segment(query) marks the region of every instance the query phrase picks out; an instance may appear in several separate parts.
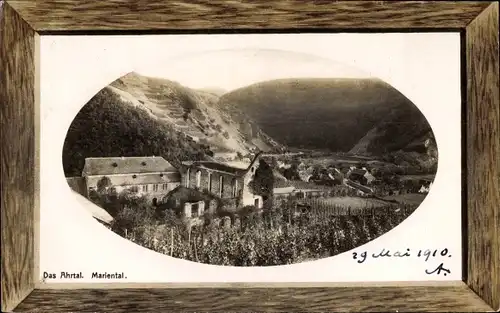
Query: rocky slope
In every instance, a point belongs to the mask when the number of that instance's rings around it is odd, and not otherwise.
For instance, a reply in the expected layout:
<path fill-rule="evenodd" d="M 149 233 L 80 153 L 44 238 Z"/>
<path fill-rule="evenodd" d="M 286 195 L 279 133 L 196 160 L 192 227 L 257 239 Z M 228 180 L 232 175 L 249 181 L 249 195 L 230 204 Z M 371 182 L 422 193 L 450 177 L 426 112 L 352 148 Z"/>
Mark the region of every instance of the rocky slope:
<path fill-rule="evenodd" d="M 244 154 L 256 150 L 271 151 L 281 146 L 268 136 L 253 122 L 248 118 L 241 119 L 239 112 L 230 113 L 222 110 L 218 107 L 219 95 L 224 91 L 212 88 L 204 90 L 195 90 L 166 79 L 148 77 L 132 72 L 111 83 L 108 88 L 118 95 L 125 101 L 134 106 L 142 108 L 157 119 L 190 137 L 193 141 L 210 146 L 211 151 L 220 152 L 232 151 Z"/>

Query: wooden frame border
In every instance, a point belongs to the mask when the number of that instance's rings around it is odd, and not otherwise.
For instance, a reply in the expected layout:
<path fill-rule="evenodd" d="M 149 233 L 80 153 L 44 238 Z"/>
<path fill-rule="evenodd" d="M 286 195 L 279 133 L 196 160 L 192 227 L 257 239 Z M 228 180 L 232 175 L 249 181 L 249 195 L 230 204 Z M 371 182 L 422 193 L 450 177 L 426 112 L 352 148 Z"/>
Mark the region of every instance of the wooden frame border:
<path fill-rule="evenodd" d="M 321 311 L 377 311 L 382 310 L 417 311 L 497 311 L 500 307 L 500 135 L 498 2 L 404 1 L 285 1 L 273 0 L 256 2 L 208 0 L 166 2 L 159 0 L 143 1 L 127 0 L 89 1 L 68 0 L 24 1 L 4 1 L 1 9 L 0 72 L 2 76 L 0 88 L 1 110 L 1 231 L 2 311 L 56 311 L 178 311 L 182 310 Z M 260 29 L 264 31 L 298 30 L 326 29 L 354 31 L 454 30 L 462 32 L 464 38 L 466 91 L 463 95 L 465 103 L 465 191 L 466 215 L 464 227 L 468 235 L 465 241 L 466 269 L 463 282 L 426 284 L 408 283 L 377 285 L 331 286 L 309 287 L 305 285 L 233 285 L 199 286 L 184 288 L 161 285 L 116 289 L 35 289 L 38 277 L 35 235 L 38 206 L 38 111 L 37 100 L 38 71 L 36 63 L 39 34 L 57 33 L 66 34 L 76 33 L 87 34 L 98 32 L 205 31 Z"/>

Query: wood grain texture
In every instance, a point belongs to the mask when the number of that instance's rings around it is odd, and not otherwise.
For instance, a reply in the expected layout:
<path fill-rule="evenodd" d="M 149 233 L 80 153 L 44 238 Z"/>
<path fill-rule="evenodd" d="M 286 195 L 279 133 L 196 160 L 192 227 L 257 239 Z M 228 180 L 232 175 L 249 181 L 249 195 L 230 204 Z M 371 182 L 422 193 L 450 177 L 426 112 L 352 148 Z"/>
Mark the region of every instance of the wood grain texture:
<path fill-rule="evenodd" d="M 467 130 L 468 204 L 468 231 L 469 235 L 468 246 L 468 276 L 467 281 L 470 287 L 495 309 L 500 309 L 500 103 L 499 70 L 499 8 L 498 3 L 493 3 L 467 27 L 466 33 L 467 73 L 468 78 L 467 87 Z"/>
<path fill-rule="evenodd" d="M 35 75 L 33 54 L 35 33 L 26 23 L 38 31 L 88 32 L 97 31 L 115 31 L 255 29 L 304 29 L 339 28 L 356 30 L 360 28 L 385 29 L 420 28 L 425 29 L 448 28 L 464 28 L 467 24 L 468 87 L 467 100 L 469 104 L 467 139 L 471 147 L 468 151 L 469 259 L 468 283 L 479 297 L 463 284 L 451 286 L 349 287 L 313 288 L 231 288 L 35 290 L 17 307 L 16 311 L 44 312 L 49 311 L 149 311 L 386 311 L 492 311 L 479 295 L 495 308 L 499 307 L 499 207 L 499 152 L 498 35 L 494 30 L 498 25 L 498 6 L 483 2 L 363 1 L 251 1 L 144 1 L 94 1 L 79 1 L 7 1 L 2 15 L 0 49 L 0 71 L 4 84 L 0 85 L 1 113 L 2 243 L 2 311 L 9 311 L 33 289 L 34 252 L 33 247 L 35 194 L 35 172 L 34 97 Z"/>
<path fill-rule="evenodd" d="M 462 282 L 454 286 L 372 287 L 296 288 L 226 288 L 154 289 L 102 289 L 58 290 L 36 290 L 18 307 L 16 311 L 43 312 L 75 311 L 82 312 L 189 312 L 195 311 L 240 312 L 261 312 L 265 311 L 296 312 L 314 311 L 319 312 L 357 312 L 361 311 L 376 312 L 380 311 L 399 312 L 419 311 L 444 312 L 455 312 L 490 311 L 489 307 Z"/>
<path fill-rule="evenodd" d="M 2 273 L 1 288 L 1 304 L 2 312 L 9 311 L 31 292 L 34 287 L 34 201 L 35 197 L 34 186 L 35 167 L 34 100 L 35 73 L 34 60 L 35 33 L 8 4 L 4 4 L 0 24 L 1 31 L 0 50 L 0 67 L 1 78 L 0 97 L 2 104 L 0 108 L 1 158 L 1 182 L 2 186 L 1 203 L 1 269 Z"/>
<path fill-rule="evenodd" d="M 52 31 L 88 31 L 159 30 L 230 29 L 258 29 L 269 28 L 276 29 L 361 28 L 381 28 L 385 29 L 398 28 L 463 28 L 481 12 L 489 4 L 482 1 L 457 2 L 453 1 L 312 1 L 294 0 L 286 1 L 280 0 L 238 1 L 208 0 L 175 1 L 153 0 L 112 0 L 102 1 L 84 0 L 80 1 L 58 0 L 8 1 L 37 32 Z"/>

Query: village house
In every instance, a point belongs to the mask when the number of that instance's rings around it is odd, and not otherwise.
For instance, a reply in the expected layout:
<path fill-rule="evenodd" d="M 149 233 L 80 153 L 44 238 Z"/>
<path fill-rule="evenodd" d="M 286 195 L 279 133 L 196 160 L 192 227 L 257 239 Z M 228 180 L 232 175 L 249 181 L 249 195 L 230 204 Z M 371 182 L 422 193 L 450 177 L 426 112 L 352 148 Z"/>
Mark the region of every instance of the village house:
<path fill-rule="evenodd" d="M 375 191 L 373 189 L 354 181 L 348 179 L 344 179 L 344 185 L 357 190 L 359 194 L 371 194 Z"/>
<path fill-rule="evenodd" d="M 330 167 L 332 168 L 329 168 L 329 172 L 328 175 L 330 179 L 340 181 L 338 182 L 343 182 L 343 180 L 345 177 L 344 173 L 343 173 L 338 169 L 334 167 Z"/>
<path fill-rule="evenodd" d="M 110 157 L 86 158 L 84 167 L 82 173 L 82 178 L 84 179 L 87 193 L 87 198 L 92 191 L 98 191 L 102 189 L 113 192 L 119 193 L 125 190 L 128 190 L 140 196 L 145 196 L 155 204 L 161 197 L 181 184 L 181 177 L 179 171 L 162 157 L 154 156 L 149 157 Z"/>
<path fill-rule="evenodd" d="M 417 191 L 420 193 L 429 193 L 430 189 L 432 186 L 432 181 L 428 181 L 422 180 L 420 182 L 421 186 L 419 190 Z"/>
<path fill-rule="evenodd" d="M 277 167 L 280 169 L 287 169 L 291 168 L 292 165 L 283 161 L 279 160 L 277 162 Z"/>
<path fill-rule="evenodd" d="M 300 180 L 304 181 L 305 182 L 310 182 L 313 178 L 314 168 L 315 167 L 311 166 L 302 165 L 297 168 L 298 173 Z"/>
<path fill-rule="evenodd" d="M 244 156 L 246 157 L 241 158 L 241 162 L 244 163 L 249 163 L 251 162 L 251 158 Z"/>
<path fill-rule="evenodd" d="M 312 174 L 313 173 L 304 172 L 306 171 L 303 171 L 299 172 L 299 177 L 301 181 L 307 182 L 311 182 L 315 179 L 314 178 Z"/>
<path fill-rule="evenodd" d="M 347 177 L 351 180 L 359 183 L 364 185 L 368 185 L 372 183 L 376 178 L 365 168 L 360 169 L 353 167 L 347 172 L 346 177 Z"/>

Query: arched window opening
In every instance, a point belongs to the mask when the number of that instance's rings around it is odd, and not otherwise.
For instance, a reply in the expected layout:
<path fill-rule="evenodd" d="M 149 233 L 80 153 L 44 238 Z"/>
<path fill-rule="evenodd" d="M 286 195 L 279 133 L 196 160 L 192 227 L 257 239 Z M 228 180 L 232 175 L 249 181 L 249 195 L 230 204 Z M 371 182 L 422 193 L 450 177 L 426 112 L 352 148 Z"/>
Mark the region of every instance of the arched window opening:
<path fill-rule="evenodd" d="M 232 181 L 232 197 L 236 197 L 237 195 L 238 182 L 236 178 L 233 178 Z"/>
<path fill-rule="evenodd" d="M 212 192 L 212 188 L 213 180 L 212 173 L 209 172 L 208 175 L 208 192 Z"/>
<path fill-rule="evenodd" d="M 201 171 L 199 170 L 197 170 L 196 175 L 196 188 L 200 188 L 201 184 Z"/>
<path fill-rule="evenodd" d="M 224 183 L 224 179 L 222 175 L 219 178 L 219 197 L 221 197 L 222 199 L 223 195 Z"/>
<path fill-rule="evenodd" d="M 185 183 L 185 187 L 188 188 L 189 188 L 190 176 L 190 170 L 188 167 L 186 174 Z"/>

